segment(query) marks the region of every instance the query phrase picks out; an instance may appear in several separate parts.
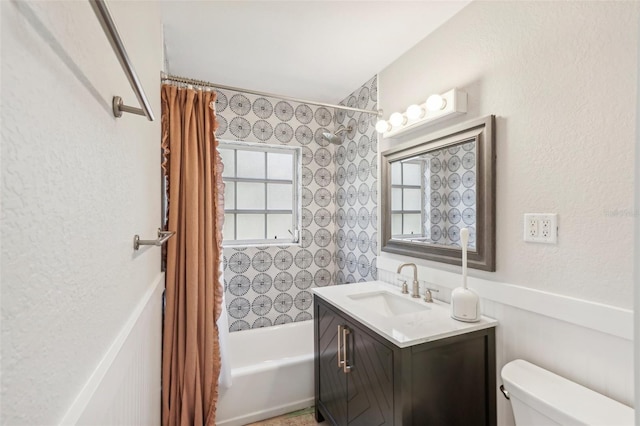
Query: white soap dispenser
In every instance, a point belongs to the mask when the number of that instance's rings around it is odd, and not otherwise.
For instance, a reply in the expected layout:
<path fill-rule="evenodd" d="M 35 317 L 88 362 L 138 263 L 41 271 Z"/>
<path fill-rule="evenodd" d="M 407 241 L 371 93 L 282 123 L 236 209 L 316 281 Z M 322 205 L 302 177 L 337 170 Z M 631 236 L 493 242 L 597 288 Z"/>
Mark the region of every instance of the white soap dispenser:
<path fill-rule="evenodd" d="M 476 322 L 480 320 L 480 311 L 479 296 L 472 290 L 467 287 L 467 248 L 469 236 L 469 231 L 467 227 L 460 230 L 460 235 L 462 250 L 462 267 L 463 287 L 456 288 L 452 291 L 451 298 L 451 317 L 457 320 L 468 322 Z"/>

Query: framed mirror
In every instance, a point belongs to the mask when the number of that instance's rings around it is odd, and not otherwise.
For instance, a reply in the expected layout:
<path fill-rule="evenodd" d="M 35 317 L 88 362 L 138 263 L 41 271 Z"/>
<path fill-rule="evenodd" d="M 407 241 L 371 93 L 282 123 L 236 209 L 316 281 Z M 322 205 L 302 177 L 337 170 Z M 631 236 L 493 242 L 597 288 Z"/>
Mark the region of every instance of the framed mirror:
<path fill-rule="evenodd" d="M 457 125 L 394 147 L 382 153 L 381 170 L 382 251 L 451 264 L 461 265 L 460 228 L 469 228 L 468 267 L 495 272 L 495 160 L 494 115 Z"/>

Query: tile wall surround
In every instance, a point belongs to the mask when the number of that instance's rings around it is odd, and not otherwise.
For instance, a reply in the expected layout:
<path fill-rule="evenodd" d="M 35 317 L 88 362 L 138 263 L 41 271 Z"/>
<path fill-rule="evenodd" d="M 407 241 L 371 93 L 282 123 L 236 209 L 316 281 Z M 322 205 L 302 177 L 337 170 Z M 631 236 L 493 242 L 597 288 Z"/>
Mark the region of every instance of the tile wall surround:
<path fill-rule="evenodd" d="M 375 276 L 377 171 L 377 141 L 374 127 L 366 114 L 354 113 L 225 90 L 217 90 L 216 110 L 219 126 L 215 136 L 222 140 L 302 147 L 301 244 L 252 247 L 224 247 L 223 254 L 225 297 L 231 332 L 312 319 L 312 287 L 370 279 Z M 369 109 L 376 109 L 377 85 L 375 76 L 346 98 L 343 103 Z M 345 133 L 342 146 L 331 144 L 322 138 L 322 132 L 331 132 L 351 124 L 353 131 Z"/>
<path fill-rule="evenodd" d="M 337 110 L 335 116 L 335 129 L 352 127 L 352 132 L 346 132 L 342 145 L 336 148 L 335 159 L 335 189 L 336 211 L 335 215 L 336 269 L 334 281 L 338 284 L 377 280 L 377 270 L 376 265 L 377 247 L 378 149 L 377 133 L 375 129 L 375 117 L 370 114 L 341 110 Z M 377 76 L 367 82 L 343 100 L 340 104 L 370 110 L 377 110 Z"/>

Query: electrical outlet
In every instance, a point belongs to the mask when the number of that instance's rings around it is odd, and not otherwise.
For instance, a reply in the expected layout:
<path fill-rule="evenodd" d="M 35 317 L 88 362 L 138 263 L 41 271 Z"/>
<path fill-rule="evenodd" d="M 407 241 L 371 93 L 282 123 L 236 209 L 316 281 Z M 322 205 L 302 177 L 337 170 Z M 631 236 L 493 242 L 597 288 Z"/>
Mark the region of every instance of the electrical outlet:
<path fill-rule="evenodd" d="M 557 214 L 552 214 L 524 214 L 524 241 L 540 243 L 548 243 L 553 244 L 557 243 L 557 235 L 558 231 L 557 220 Z"/>
<path fill-rule="evenodd" d="M 538 220 L 536 215 L 532 214 L 524 214 L 524 241 L 535 241 L 538 236 L 538 231 L 539 225 Z"/>
<path fill-rule="evenodd" d="M 540 215 L 539 223 L 540 225 L 540 238 L 543 240 L 539 242 L 541 242 L 553 244 L 557 243 L 558 228 L 557 219 L 557 214 L 553 214 L 549 213 Z"/>
<path fill-rule="evenodd" d="M 525 233 L 530 237 L 534 237 L 532 238 L 538 237 L 538 230 L 539 226 L 538 219 L 533 215 L 525 215 L 525 226 L 527 226 L 527 230 L 525 230 Z M 529 216 L 528 218 L 526 217 Z"/>
<path fill-rule="evenodd" d="M 547 219 L 543 219 L 540 223 L 540 233 L 542 237 L 547 238 L 550 236 L 551 232 L 551 220 Z"/>

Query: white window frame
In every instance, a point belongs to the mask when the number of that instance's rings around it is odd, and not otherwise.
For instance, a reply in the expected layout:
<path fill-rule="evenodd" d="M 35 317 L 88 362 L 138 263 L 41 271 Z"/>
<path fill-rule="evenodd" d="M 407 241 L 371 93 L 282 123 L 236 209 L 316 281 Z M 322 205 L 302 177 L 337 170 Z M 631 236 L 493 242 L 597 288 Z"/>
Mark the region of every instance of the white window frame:
<path fill-rule="evenodd" d="M 267 194 L 265 193 L 265 209 L 237 209 L 237 186 L 234 191 L 234 209 L 224 209 L 225 216 L 232 215 L 234 222 L 234 234 L 232 238 L 223 235 L 223 246 L 253 246 L 276 245 L 299 244 L 301 217 L 301 148 L 266 144 L 261 143 L 239 142 L 224 140 L 219 140 L 219 149 L 225 149 L 237 151 L 245 151 L 265 153 L 265 178 L 237 178 L 237 154 L 234 154 L 234 177 L 223 176 L 223 180 L 226 185 L 233 182 L 234 186 L 238 182 L 265 183 L 265 191 L 268 183 L 290 183 L 293 189 L 291 210 L 276 210 L 267 208 Z M 237 240 L 237 214 L 264 214 L 265 220 L 265 239 Z M 267 178 L 267 153 L 286 153 L 292 155 L 292 180 L 272 179 Z M 269 214 L 291 214 L 292 220 L 290 232 L 292 238 L 282 239 L 275 238 L 271 239 L 266 238 L 267 226 L 267 218 Z"/>
<path fill-rule="evenodd" d="M 404 222 L 406 214 L 421 214 L 421 234 L 396 234 L 392 235 L 392 238 L 397 239 L 410 239 L 423 240 L 426 236 L 424 225 L 425 221 L 425 215 L 429 213 L 424 211 L 426 210 L 425 196 L 426 196 L 425 168 L 424 162 L 419 159 L 413 158 L 399 162 L 400 166 L 400 184 L 392 184 L 391 189 L 401 189 L 401 209 L 391 209 L 391 215 L 401 215 L 401 229 L 404 230 Z M 421 193 L 421 200 L 420 202 L 421 210 L 405 210 L 402 208 L 404 205 L 404 189 L 419 189 Z M 405 184 L 404 171 L 404 164 L 413 164 L 419 163 L 421 169 L 420 177 L 421 179 L 421 185 L 409 185 Z"/>

